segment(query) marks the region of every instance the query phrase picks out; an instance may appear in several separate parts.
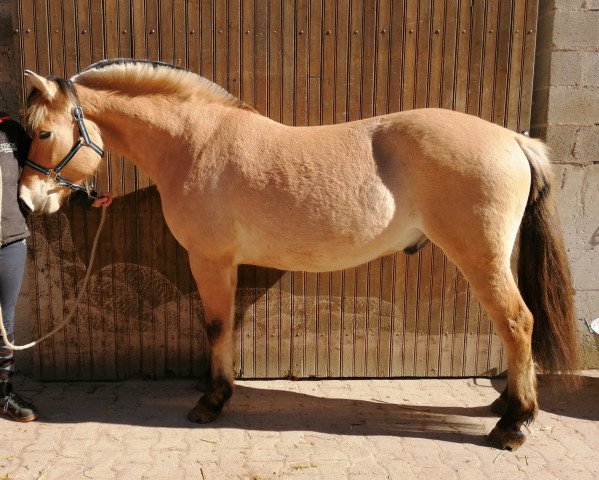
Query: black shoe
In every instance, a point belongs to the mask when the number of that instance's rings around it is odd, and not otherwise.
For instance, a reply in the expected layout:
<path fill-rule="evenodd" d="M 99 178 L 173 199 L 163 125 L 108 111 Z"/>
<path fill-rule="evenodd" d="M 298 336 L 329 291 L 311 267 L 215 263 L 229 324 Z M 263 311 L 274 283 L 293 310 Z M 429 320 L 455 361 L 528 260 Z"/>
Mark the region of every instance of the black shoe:
<path fill-rule="evenodd" d="M 11 417 L 13 420 L 21 422 L 29 422 L 36 419 L 38 416 L 38 411 L 31 399 L 19 395 L 13 392 L 0 399 L 0 404 L 2 407 L 2 413 Z"/>

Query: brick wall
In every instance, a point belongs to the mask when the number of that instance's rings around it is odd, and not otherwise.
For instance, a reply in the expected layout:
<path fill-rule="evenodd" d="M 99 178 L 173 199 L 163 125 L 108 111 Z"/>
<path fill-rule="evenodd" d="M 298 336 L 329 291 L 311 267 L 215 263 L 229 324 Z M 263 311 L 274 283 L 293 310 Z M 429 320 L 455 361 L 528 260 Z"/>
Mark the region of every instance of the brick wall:
<path fill-rule="evenodd" d="M 532 134 L 545 138 L 551 150 L 559 189 L 558 204 L 573 273 L 577 312 L 580 322 L 583 358 L 586 366 L 599 367 L 597 352 L 598 338 L 589 334 L 586 324 L 599 316 L 599 0 L 541 0 L 540 5 L 532 121 Z"/>

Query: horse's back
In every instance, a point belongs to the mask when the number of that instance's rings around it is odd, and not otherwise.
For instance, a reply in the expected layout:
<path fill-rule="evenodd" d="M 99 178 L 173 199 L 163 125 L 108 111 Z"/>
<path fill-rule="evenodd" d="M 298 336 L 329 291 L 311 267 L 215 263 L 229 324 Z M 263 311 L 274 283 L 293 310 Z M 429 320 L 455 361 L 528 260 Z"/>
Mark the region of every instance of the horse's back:
<path fill-rule="evenodd" d="M 354 265 L 384 254 L 410 247 L 422 239 L 423 232 L 433 240 L 452 225 L 481 220 L 479 215 L 490 216 L 493 210 L 508 210 L 510 201 L 516 210 L 523 209 L 529 182 L 529 167 L 515 138 L 517 134 L 469 115 L 438 109 L 424 109 L 402 112 L 338 125 L 315 127 L 288 127 L 259 116 L 247 114 L 249 121 L 237 123 L 228 135 L 223 136 L 222 160 L 227 163 L 215 192 L 222 196 L 223 214 L 229 215 L 235 228 L 238 261 L 291 269 L 326 270 Z M 507 229 L 513 228 L 511 218 Z"/>

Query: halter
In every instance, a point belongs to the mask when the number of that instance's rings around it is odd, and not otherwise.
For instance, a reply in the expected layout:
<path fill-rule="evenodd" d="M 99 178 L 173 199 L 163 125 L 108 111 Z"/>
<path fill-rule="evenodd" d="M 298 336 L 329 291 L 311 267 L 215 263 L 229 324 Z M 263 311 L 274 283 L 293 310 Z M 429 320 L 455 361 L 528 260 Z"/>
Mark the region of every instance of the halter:
<path fill-rule="evenodd" d="M 55 168 L 46 168 L 28 159 L 24 161 L 26 165 L 56 181 L 61 186 L 66 187 L 74 191 L 84 191 L 94 198 L 102 198 L 101 194 L 93 190 L 89 191 L 84 187 L 76 184 L 61 176 L 60 172 L 69 162 L 83 146 L 89 147 L 101 157 L 105 155 L 101 147 L 94 143 L 90 138 L 83 121 L 84 117 L 83 111 L 76 98 L 72 89 L 72 83 L 68 81 L 69 94 L 75 106 L 72 112 L 74 118 L 77 123 L 79 131 L 81 137 L 59 163 Z"/>

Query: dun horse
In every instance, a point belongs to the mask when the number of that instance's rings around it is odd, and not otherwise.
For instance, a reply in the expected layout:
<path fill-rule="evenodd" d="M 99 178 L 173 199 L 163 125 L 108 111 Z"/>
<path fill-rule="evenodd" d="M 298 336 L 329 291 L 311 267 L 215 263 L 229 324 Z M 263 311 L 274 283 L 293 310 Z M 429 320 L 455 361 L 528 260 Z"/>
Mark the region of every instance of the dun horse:
<path fill-rule="evenodd" d="M 92 174 L 100 163 L 103 146 L 124 155 L 153 179 L 161 195 L 164 216 L 174 236 L 189 253 L 190 265 L 201 296 L 211 350 L 211 386 L 187 416 L 192 422 L 214 421 L 231 395 L 233 383 L 233 313 L 238 264 L 317 272 L 347 268 L 399 250 L 413 253 L 430 239 L 460 268 L 491 318 L 508 354 L 508 386 L 491 408 L 502 417 L 487 438 L 496 448 L 515 449 L 525 441 L 520 427 L 535 418 L 537 403 L 534 361 L 550 372 L 576 370 L 576 344 L 569 270 L 551 198 L 551 172 L 543 144 L 473 116 L 440 109 L 412 110 L 339 125 L 315 127 L 289 127 L 267 119 L 215 84 L 195 74 L 161 63 L 119 59 L 96 63 L 68 80 L 25 73 L 35 87 L 29 97 L 26 122 L 33 139 L 28 166 L 24 169 L 20 186 L 20 201 L 30 212 L 54 213 L 69 193 L 68 187 Z M 520 246 L 517 287 L 510 268 L 510 259 L 519 230 Z"/>

